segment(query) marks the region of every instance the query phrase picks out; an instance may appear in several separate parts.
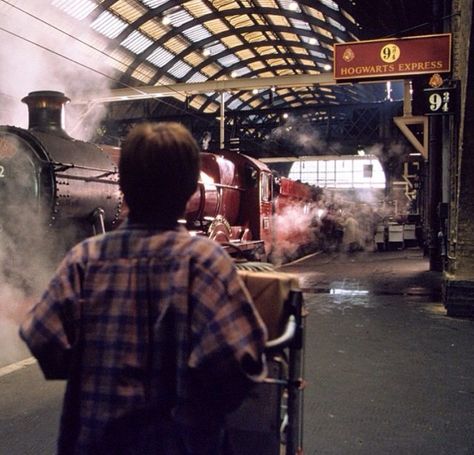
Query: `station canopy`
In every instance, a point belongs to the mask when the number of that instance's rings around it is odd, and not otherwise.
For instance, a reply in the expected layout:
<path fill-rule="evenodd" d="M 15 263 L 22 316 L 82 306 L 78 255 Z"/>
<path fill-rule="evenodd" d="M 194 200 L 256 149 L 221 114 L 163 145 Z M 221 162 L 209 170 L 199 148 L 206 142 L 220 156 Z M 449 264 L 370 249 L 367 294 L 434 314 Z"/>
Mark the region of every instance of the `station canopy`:
<path fill-rule="evenodd" d="M 302 107 L 383 101 L 386 96 L 385 84 L 342 84 L 326 83 L 332 79 L 334 44 L 357 40 L 428 34 L 431 29 L 432 0 L 317 0 L 304 1 L 278 0 L 43 0 L 0 0 L 0 12 L 4 17 L 27 17 L 30 23 L 42 22 L 48 34 L 59 36 L 54 44 L 40 45 L 72 61 L 77 58 L 72 49 L 79 44 L 90 54 L 95 54 L 102 66 L 87 63 L 82 65 L 108 78 L 108 89 L 124 91 L 120 98 L 116 95 L 113 101 L 125 101 L 134 95 L 146 95 L 146 87 L 170 87 L 168 98 L 184 104 L 198 114 L 219 114 L 221 97 L 213 84 L 224 81 L 275 79 L 275 85 L 253 88 L 249 81 L 246 86 L 234 86 L 227 94 L 226 111 L 238 111 L 281 108 L 290 109 Z M 287 78 L 306 75 L 322 82 L 304 85 L 276 83 Z M 3 19 L 1 31 L 12 32 L 31 41 L 36 41 L 27 35 L 28 25 L 15 32 Z M 164 102 L 162 109 L 169 110 L 170 102 Z M 188 89 L 178 90 L 179 84 L 186 84 Z M 62 47 L 59 52 L 55 47 L 60 40 Z M 190 90 L 193 86 L 200 87 L 199 91 Z"/>

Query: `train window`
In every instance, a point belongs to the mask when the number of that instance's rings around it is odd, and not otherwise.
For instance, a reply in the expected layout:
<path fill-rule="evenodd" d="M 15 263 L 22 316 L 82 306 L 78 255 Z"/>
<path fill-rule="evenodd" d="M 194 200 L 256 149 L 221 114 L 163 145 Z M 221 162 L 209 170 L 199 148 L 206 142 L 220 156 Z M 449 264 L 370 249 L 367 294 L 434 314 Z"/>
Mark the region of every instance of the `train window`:
<path fill-rule="evenodd" d="M 271 175 L 263 172 L 262 174 L 261 172 L 261 189 L 260 193 L 262 202 L 269 202 L 271 199 Z"/>

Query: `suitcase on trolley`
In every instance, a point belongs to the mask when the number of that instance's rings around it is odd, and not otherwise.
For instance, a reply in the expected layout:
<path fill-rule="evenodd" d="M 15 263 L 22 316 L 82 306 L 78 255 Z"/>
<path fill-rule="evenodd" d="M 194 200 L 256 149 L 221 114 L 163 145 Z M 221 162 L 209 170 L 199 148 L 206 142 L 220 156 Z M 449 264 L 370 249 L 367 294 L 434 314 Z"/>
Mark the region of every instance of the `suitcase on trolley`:
<path fill-rule="evenodd" d="M 297 279 L 289 274 L 269 271 L 259 272 L 239 270 L 240 275 L 253 298 L 255 305 L 267 327 L 269 338 L 266 348 L 268 375 L 264 382 L 255 386 L 250 394 L 238 409 L 227 417 L 228 443 L 231 453 L 238 455 L 295 455 L 303 453 L 302 432 L 303 395 L 304 321 L 302 293 L 299 289 Z"/>

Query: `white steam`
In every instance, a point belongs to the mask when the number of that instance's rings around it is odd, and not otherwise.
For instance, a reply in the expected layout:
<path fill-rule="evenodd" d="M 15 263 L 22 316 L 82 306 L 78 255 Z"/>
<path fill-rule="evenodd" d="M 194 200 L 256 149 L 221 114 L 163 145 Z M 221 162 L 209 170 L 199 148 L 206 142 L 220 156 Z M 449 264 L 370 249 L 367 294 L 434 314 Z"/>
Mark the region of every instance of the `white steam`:
<path fill-rule="evenodd" d="M 115 72 L 109 59 L 96 49 L 106 49 L 106 39 L 92 32 L 88 24 L 66 15 L 53 5 L 51 0 L 9 0 L 10 5 L 0 1 L 0 62 L 2 70 L 0 74 L 0 125 L 10 125 L 28 128 L 28 109 L 20 100 L 33 91 L 50 90 L 61 91 L 73 101 L 84 95 L 94 93 L 104 95 L 109 89 L 112 80 L 102 74 L 114 77 Z M 2 214 L 0 224 L 0 366 L 25 356 L 25 348 L 17 336 L 18 326 L 25 313 L 38 298 L 65 250 L 65 243 L 69 243 L 61 231 L 61 238 L 54 236 L 38 214 L 39 212 L 33 191 L 28 186 L 25 176 L 32 177 L 31 169 L 23 169 L 17 165 L 12 165 L 14 183 L 9 189 L 6 180 L 1 181 Z M 89 109 L 84 117 L 85 110 L 73 109 L 68 106 L 65 115 L 65 130 L 74 138 L 88 140 L 93 134 L 98 123 L 104 113 L 101 108 Z M 7 158 L 3 157 L 2 166 L 8 170 Z M 74 37 L 91 44 L 92 48 L 78 41 Z M 55 24 L 57 30 L 47 24 Z M 65 31 L 72 36 L 68 36 L 60 31 Z M 98 73 L 85 67 L 94 68 Z M 31 186 L 37 182 L 29 182 Z"/>
<path fill-rule="evenodd" d="M 8 124 L 26 128 L 28 120 L 27 107 L 20 100 L 31 91 L 46 90 L 54 90 L 62 92 L 73 101 L 87 94 L 106 94 L 112 81 L 101 74 L 114 76 L 114 72 L 107 57 L 99 51 L 105 49 L 106 39 L 93 34 L 88 24 L 68 16 L 53 5 L 51 0 L 8 0 L 14 7 L 0 1 L 0 61 L 2 68 L 0 75 L 0 124 Z M 66 108 L 66 122 L 65 129 L 76 138 L 86 140 L 90 138 L 96 126 L 104 114 L 103 107 L 97 106 L 81 118 L 84 111 Z M 86 45 L 73 38 L 75 37 L 91 45 Z M 79 122 L 82 128 L 76 128 Z M 47 25 L 52 23 L 56 28 Z"/>

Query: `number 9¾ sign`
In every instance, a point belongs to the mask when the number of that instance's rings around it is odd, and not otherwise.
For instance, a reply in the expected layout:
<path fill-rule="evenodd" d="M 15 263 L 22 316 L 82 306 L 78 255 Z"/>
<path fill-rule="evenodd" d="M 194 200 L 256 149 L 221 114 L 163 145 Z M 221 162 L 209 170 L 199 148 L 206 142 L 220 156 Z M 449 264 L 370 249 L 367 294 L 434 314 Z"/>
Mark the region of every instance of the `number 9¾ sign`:
<path fill-rule="evenodd" d="M 393 63 L 397 61 L 400 57 L 401 52 L 399 46 L 396 46 L 398 45 L 391 43 L 393 44 L 388 44 L 382 47 L 381 51 L 380 52 L 380 58 L 386 63 Z"/>
<path fill-rule="evenodd" d="M 424 89 L 425 99 L 425 106 L 424 113 L 427 115 L 451 115 L 455 114 L 457 106 L 457 95 L 458 91 L 457 87 L 451 87 L 447 88 Z"/>

